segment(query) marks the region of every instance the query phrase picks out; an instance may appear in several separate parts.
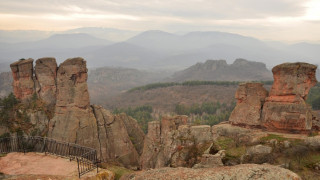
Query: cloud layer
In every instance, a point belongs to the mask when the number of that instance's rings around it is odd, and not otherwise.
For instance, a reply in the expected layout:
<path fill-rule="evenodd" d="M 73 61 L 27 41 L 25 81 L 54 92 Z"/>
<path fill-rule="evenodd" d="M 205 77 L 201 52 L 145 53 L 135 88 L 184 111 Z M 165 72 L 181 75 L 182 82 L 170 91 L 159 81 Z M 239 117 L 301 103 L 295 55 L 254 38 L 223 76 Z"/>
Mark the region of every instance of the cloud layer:
<path fill-rule="evenodd" d="M 181 31 L 179 32 L 196 31 L 206 31 L 213 30 L 233 32 L 256 37 L 263 39 L 295 41 L 303 40 L 318 41 L 320 36 L 320 0 L 228 0 L 224 1 L 218 0 L 120 0 L 53 0 L 49 1 L 37 0 L 10 0 L 10 1 L 0 1 L 0 29 L 26 29 L 49 30 L 64 30 L 74 28 L 91 26 L 116 28 L 142 31 L 152 29 L 158 29 L 172 32 Z"/>

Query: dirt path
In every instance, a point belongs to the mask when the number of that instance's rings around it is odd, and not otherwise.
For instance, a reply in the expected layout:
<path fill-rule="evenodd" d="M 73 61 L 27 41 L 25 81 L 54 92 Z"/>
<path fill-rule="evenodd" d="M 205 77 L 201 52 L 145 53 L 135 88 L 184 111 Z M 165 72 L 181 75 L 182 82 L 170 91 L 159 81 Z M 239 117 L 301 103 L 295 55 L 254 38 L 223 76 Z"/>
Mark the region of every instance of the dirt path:
<path fill-rule="evenodd" d="M 50 155 L 46 155 L 42 153 L 25 153 L 27 154 L 19 153 L 10 153 L 5 156 L 0 158 L 0 172 L 10 175 L 29 174 L 34 174 L 39 175 L 43 174 L 48 175 L 55 175 L 72 176 L 77 175 L 77 163 L 73 161 L 70 162 L 69 159 L 54 156 Z"/>

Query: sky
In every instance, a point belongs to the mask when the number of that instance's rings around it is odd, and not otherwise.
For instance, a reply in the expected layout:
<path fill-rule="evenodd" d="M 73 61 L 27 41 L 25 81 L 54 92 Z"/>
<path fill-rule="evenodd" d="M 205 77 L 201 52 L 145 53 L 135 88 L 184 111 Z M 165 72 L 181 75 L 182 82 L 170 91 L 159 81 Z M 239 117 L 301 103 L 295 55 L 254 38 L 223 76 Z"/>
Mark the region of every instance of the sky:
<path fill-rule="evenodd" d="M 53 31 L 61 31 L 83 27 L 100 27 L 121 29 L 138 31 L 153 30 L 161 30 L 174 33 L 181 32 L 179 33 L 194 31 L 221 31 L 235 33 L 258 38 L 264 40 L 294 42 L 303 41 L 316 42 L 320 43 L 320 0 L 0 0 L 0 30 L 30 30 Z"/>

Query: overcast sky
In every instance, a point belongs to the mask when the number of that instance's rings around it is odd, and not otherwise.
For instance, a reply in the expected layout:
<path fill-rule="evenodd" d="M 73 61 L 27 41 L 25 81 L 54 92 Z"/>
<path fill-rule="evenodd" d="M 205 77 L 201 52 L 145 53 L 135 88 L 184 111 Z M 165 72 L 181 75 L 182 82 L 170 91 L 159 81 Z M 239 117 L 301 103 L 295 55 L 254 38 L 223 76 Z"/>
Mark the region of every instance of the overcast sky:
<path fill-rule="evenodd" d="M 82 27 L 101 27 L 134 30 L 140 31 L 151 30 L 163 30 L 169 32 L 210 31 L 225 31 L 254 37 L 265 40 L 298 41 L 309 41 L 320 42 L 320 0 L 0 0 L 0 29 L 5 30 L 32 30 L 59 31 Z"/>

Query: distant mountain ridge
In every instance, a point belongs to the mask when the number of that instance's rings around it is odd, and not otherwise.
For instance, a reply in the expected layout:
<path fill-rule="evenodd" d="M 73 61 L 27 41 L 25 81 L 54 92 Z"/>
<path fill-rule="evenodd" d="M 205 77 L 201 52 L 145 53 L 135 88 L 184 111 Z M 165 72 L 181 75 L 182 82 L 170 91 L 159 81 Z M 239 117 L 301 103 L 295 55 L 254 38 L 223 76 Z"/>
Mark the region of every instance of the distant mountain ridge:
<path fill-rule="evenodd" d="M 180 82 L 193 80 L 212 81 L 261 81 L 272 80 L 272 73 L 267 69 L 265 64 L 260 62 L 256 62 L 250 61 L 243 59 L 236 59 L 231 65 L 227 64 L 226 60 L 208 60 L 203 63 L 198 63 L 184 70 L 175 73 L 172 77 L 168 79 L 169 81 Z"/>
<path fill-rule="evenodd" d="M 200 61 L 208 59 L 225 59 L 228 63 L 232 63 L 232 60 L 237 58 L 250 59 L 260 62 L 264 62 L 269 68 L 274 66 L 280 63 L 301 61 L 315 64 L 319 64 L 320 54 L 320 44 L 301 43 L 290 45 L 284 43 L 266 42 L 250 37 L 224 32 L 211 31 L 205 32 L 193 32 L 183 35 L 179 35 L 157 30 L 143 32 L 135 36 L 132 35 L 139 32 L 102 28 L 80 28 L 59 33 L 47 32 L 51 35 L 35 31 L 25 33 L 30 33 L 30 37 L 34 37 L 37 32 L 42 36 L 48 35 L 45 39 L 20 43 L 7 43 L 6 39 L 8 32 L 0 31 L 0 63 L 5 62 L 10 62 L 22 58 L 29 58 L 37 59 L 43 57 L 56 57 L 57 61 L 61 62 L 70 57 L 81 57 L 85 58 L 89 67 L 120 66 L 120 67 L 142 69 L 162 69 L 180 70 L 188 67 Z M 118 36 L 129 37 L 129 39 L 119 42 L 114 43 L 104 39 L 111 36 Z M 14 33 L 17 33 L 21 38 L 24 31 L 18 31 L 13 33 L 10 37 L 14 37 Z M 104 33 L 108 33 L 105 37 Z M 97 38 L 100 34 L 101 38 Z"/>

